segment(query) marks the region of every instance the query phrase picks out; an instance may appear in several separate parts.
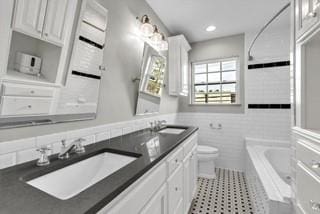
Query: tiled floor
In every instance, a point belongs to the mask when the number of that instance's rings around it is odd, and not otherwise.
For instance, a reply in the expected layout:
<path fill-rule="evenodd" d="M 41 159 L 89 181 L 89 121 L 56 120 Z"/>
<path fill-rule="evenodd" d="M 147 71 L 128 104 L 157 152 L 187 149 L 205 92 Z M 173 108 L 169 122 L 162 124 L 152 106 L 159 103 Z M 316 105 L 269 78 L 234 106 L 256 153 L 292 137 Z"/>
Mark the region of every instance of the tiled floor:
<path fill-rule="evenodd" d="M 249 193 L 244 175 L 245 173 L 222 169 L 216 169 L 217 178 L 215 179 L 198 178 L 198 189 L 192 204 L 189 214 L 253 214 L 253 210 L 251 201 L 249 195 Z"/>

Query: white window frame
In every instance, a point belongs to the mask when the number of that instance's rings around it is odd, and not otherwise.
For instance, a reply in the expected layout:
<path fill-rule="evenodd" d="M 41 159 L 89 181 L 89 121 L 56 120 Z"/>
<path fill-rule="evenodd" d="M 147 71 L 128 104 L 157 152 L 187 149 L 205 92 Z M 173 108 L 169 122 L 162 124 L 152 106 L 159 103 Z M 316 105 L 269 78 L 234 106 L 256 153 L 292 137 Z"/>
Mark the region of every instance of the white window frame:
<path fill-rule="evenodd" d="M 225 105 L 228 106 L 237 105 L 241 105 L 241 101 L 240 84 L 241 86 L 240 77 L 241 70 L 240 65 L 240 59 L 239 55 L 234 57 L 230 57 L 215 59 L 213 59 L 201 61 L 192 62 L 191 65 L 191 72 L 190 85 L 189 91 L 192 93 L 189 93 L 189 105 L 198 105 L 211 106 L 209 105 L 216 106 L 221 106 Z M 236 93 L 236 102 L 234 103 L 195 103 L 194 100 L 195 91 L 194 82 L 195 72 L 194 74 L 194 69 L 196 65 L 207 64 L 221 62 L 227 61 L 231 61 L 233 60 L 237 61 L 236 62 Z M 223 83 L 221 80 L 220 85 L 220 87 Z M 220 73 L 222 73 L 222 70 L 220 70 Z M 208 71 L 207 69 L 207 73 L 208 75 Z"/>

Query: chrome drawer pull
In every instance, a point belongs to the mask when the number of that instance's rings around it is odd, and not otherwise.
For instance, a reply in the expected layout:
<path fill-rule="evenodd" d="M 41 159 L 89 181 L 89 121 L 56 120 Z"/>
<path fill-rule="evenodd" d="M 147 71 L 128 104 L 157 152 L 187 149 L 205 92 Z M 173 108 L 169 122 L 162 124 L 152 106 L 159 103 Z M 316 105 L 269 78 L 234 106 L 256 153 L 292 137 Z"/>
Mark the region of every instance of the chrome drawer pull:
<path fill-rule="evenodd" d="M 316 161 L 313 160 L 311 164 L 311 167 L 314 169 L 319 169 L 320 167 L 320 162 Z"/>
<path fill-rule="evenodd" d="M 310 200 L 310 205 L 311 209 L 315 211 L 319 211 L 320 213 L 320 203 L 315 202 L 312 200 Z"/>
<path fill-rule="evenodd" d="M 310 18 L 313 18 L 317 16 L 317 13 L 315 12 L 310 12 L 306 15 Z"/>

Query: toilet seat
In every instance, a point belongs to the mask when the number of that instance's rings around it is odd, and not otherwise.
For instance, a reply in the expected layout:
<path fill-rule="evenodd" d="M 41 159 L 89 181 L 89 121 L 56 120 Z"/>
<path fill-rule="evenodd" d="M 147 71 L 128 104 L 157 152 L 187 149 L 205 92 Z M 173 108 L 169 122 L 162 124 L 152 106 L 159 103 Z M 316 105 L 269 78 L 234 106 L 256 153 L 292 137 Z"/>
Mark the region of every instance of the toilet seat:
<path fill-rule="evenodd" d="M 217 148 L 209 146 L 202 145 L 198 145 L 197 150 L 198 154 L 218 154 L 219 150 Z"/>

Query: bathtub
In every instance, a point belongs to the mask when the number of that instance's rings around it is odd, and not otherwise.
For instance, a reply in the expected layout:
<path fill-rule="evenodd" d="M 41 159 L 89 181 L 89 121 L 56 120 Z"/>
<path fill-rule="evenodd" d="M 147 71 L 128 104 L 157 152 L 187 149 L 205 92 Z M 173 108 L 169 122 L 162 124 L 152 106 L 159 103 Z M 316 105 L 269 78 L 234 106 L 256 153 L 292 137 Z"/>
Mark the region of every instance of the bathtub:
<path fill-rule="evenodd" d="M 253 204 L 254 210 L 256 214 L 290 214 L 292 213 L 290 177 L 290 143 L 282 141 L 281 142 L 253 139 L 246 139 L 246 150 L 247 154 L 246 161 L 246 174 L 249 190 Z"/>

